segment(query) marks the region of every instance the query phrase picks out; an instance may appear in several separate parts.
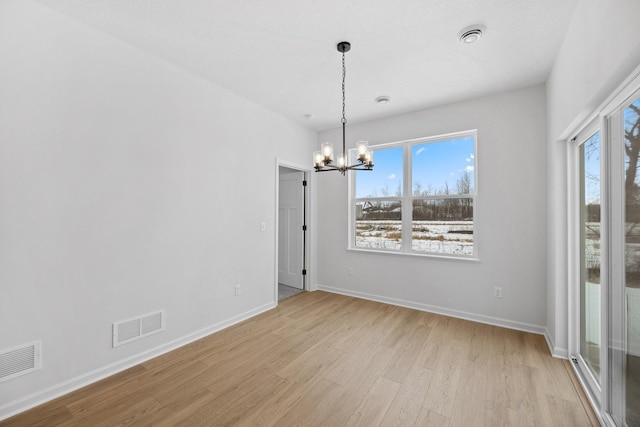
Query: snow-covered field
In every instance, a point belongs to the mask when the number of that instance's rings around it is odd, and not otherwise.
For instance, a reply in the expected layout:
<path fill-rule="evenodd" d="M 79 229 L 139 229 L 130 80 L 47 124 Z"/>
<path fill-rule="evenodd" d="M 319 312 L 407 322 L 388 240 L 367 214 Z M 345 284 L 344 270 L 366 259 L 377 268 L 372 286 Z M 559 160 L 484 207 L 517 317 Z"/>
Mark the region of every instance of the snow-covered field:
<path fill-rule="evenodd" d="M 634 288 L 626 288 L 627 318 L 627 353 L 640 357 L 640 289 Z M 600 295 L 601 293 L 600 284 L 587 282 L 585 290 L 585 296 L 586 312 L 593 314 L 586 319 L 585 332 L 587 341 L 600 346 Z"/>
<path fill-rule="evenodd" d="M 473 221 L 414 221 L 412 233 L 412 249 L 417 252 L 446 254 L 473 255 Z M 402 232 L 401 221 L 397 220 L 377 220 L 373 221 L 360 220 L 356 221 L 356 246 L 363 248 L 401 250 L 401 236 Z"/>
<path fill-rule="evenodd" d="M 626 223 L 625 248 L 625 268 L 628 273 L 640 273 L 640 228 L 633 223 Z M 598 268 L 600 265 L 600 223 L 587 223 L 585 235 L 585 260 L 587 268 Z M 628 286 L 638 287 L 637 283 L 633 284 L 628 284 Z"/>

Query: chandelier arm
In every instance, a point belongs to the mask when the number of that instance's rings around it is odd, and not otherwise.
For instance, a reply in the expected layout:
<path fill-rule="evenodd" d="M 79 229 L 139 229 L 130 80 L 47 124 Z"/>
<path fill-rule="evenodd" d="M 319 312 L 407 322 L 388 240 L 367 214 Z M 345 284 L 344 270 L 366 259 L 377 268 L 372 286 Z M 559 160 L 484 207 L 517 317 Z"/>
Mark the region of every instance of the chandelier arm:
<path fill-rule="evenodd" d="M 362 164 L 358 164 L 356 165 L 352 165 L 347 167 L 346 169 L 349 170 L 360 170 L 362 171 L 373 170 L 373 165 L 370 166 Z"/>
<path fill-rule="evenodd" d="M 316 172 L 326 172 L 331 171 L 340 170 L 340 168 L 330 165 L 328 166 L 324 166 L 321 168 L 316 168 Z"/>

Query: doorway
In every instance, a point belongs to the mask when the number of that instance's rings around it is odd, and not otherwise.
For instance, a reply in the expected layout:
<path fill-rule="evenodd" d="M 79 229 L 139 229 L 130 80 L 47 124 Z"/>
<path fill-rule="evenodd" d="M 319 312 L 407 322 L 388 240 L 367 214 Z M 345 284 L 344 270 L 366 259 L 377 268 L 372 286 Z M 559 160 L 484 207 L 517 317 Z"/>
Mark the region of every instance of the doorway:
<path fill-rule="evenodd" d="M 306 274 L 306 217 L 307 183 L 305 171 L 278 165 L 278 198 L 277 203 L 278 207 L 277 266 L 277 281 L 278 285 L 277 296 L 279 300 L 292 296 L 305 290 Z"/>
<path fill-rule="evenodd" d="M 571 330 L 570 353 L 577 370 L 606 425 L 640 427 L 640 288 L 640 172 L 640 76 L 630 89 L 624 91 L 572 140 L 573 199 L 572 218 L 574 240 L 573 289 L 571 303 L 575 309 L 573 321 L 575 325 Z"/>

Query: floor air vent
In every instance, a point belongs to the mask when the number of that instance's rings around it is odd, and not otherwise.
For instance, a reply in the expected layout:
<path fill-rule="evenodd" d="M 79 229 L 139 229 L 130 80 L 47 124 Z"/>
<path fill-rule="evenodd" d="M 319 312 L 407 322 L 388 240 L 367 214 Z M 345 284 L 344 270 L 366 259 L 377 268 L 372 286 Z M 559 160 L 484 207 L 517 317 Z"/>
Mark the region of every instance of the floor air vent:
<path fill-rule="evenodd" d="M 11 379 L 40 369 L 41 365 L 41 343 L 39 341 L 0 351 L 0 382 L 6 381 Z"/>
<path fill-rule="evenodd" d="M 164 311 L 160 311 L 122 321 L 113 323 L 113 347 L 117 347 L 144 337 L 164 330 L 165 326 L 165 315 Z"/>

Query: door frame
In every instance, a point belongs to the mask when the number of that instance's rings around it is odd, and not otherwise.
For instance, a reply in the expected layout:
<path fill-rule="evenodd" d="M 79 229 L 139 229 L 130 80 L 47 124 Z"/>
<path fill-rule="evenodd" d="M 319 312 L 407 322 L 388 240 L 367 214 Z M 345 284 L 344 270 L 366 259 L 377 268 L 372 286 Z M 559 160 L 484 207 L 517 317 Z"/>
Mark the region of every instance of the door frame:
<path fill-rule="evenodd" d="M 610 179 L 608 173 L 609 139 L 606 130 L 606 120 L 600 115 L 596 115 L 572 138 L 567 141 L 568 153 L 567 157 L 568 169 L 568 247 L 569 251 L 568 258 L 569 262 L 568 271 L 568 323 L 569 327 L 568 354 L 575 370 L 579 372 L 578 378 L 584 388 L 592 406 L 601 410 L 608 381 L 608 373 L 604 367 L 608 366 L 608 354 L 607 350 L 608 334 L 608 320 L 606 316 L 607 296 L 605 291 L 600 293 L 600 380 L 594 377 L 580 353 L 581 320 L 580 287 L 580 267 L 581 251 L 580 247 L 581 225 L 579 220 L 581 207 L 580 194 L 580 162 L 579 149 L 582 144 L 596 132 L 600 132 L 601 208 L 601 242 L 601 290 L 606 289 L 609 278 L 608 273 L 609 235 L 609 194 L 607 190 Z"/>
<path fill-rule="evenodd" d="M 311 217 L 310 212 L 310 183 L 311 171 L 308 167 L 292 162 L 276 158 L 275 167 L 275 205 L 274 228 L 275 232 L 274 239 L 274 302 L 278 306 L 278 290 L 279 236 L 279 199 L 280 167 L 286 167 L 286 168 L 299 171 L 303 173 L 303 180 L 307 181 L 306 191 L 303 192 L 302 204 L 304 215 L 303 222 L 307 227 L 306 233 L 304 234 L 302 250 L 303 250 L 303 269 L 306 269 L 307 274 L 303 276 L 303 291 L 310 291 L 309 277 L 310 265 L 310 240 L 309 236 L 310 222 Z"/>
<path fill-rule="evenodd" d="M 601 355 L 600 371 L 601 376 L 599 393 L 595 392 L 591 381 L 580 366 L 580 358 L 572 359 L 572 366 L 584 390 L 601 423 L 607 426 L 617 426 L 614 415 L 622 413 L 620 405 L 626 405 L 624 385 L 615 379 L 612 369 L 612 362 L 609 350 L 613 340 L 620 345 L 612 329 L 619 329 L 626 326 L 624 315 L 615 304 L 620 300 L 620 293 L 617 284 L 624 283 L 616 260 L 624 260 L 624 247 L 620 237 L 624 235 L 624 214 L 614 202 L 623 200 L 624 191 L 621 172 L 624 172 L 622 138 L 612 123 L 615 116 L 626 102 L 640 96 L 640 66 L 587 118 L 574 130 L 577 137 L 594 122 L 599 123 L 601 142 L 601 234 L 602 254 L 601 277 L 607 282 L 601 286 Z M 579 354 L 580 321 L 578 272 L 576 266 L 579 259 L 578 244 L 578 227 L 575 221 L 578 205 L 576 197 L 567 197 L 568 247 L 569 251 L 568 264 L 568 351 L 570 356 Z M 568 194 L 575 195 L 577 188 L 578 159 L 576 137 L 567 140 L 567 166 Z M 626 344 L 626 337 L 621 342 Z"/>

